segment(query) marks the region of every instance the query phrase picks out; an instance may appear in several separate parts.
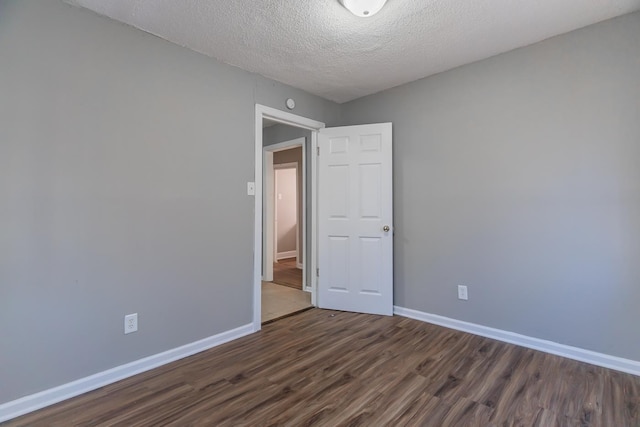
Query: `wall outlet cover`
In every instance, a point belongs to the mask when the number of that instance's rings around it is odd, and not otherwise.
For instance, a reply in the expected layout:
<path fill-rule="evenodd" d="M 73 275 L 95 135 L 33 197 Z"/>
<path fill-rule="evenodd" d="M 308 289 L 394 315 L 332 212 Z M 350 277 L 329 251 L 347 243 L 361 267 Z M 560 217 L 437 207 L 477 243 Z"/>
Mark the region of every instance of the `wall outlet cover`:
<path fill-rule="evenodd" d="M 132 313 L 134 314 L 129 314 L 124 317 L 124 334 L 127 334 L 135 332 L 138 330 L 138 314 L 136 313 Z"/>

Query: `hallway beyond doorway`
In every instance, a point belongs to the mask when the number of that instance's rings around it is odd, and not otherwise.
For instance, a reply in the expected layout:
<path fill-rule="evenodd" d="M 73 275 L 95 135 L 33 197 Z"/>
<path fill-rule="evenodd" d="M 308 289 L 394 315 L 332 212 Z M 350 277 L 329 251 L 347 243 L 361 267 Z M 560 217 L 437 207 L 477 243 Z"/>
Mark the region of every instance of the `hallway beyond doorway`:
<path fill-rule="evenodd" d="M 299 290 L 303 290 L 302 283 L 302 269 L 297 268 L 296 262 L 296 258 L 287 258 L 274 263 L 273 278 L 273 282 L 277 284 L 293 288 Z"/>

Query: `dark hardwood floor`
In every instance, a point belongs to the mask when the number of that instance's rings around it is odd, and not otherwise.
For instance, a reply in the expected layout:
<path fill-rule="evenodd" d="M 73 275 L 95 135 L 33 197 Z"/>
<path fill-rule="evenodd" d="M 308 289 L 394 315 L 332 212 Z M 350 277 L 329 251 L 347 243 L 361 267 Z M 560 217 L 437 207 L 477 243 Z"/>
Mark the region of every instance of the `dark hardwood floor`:
<path fill-rule="evenodd" d="M 107 425 L 140 426 L 170 425 L 237 426 L 342 426 L 579 426 L 636 427 L 640 425 L 640 378 L 508 344 L 400 317 L 386 317 L 313 309 L 268 325 L 260 332 L 14 420 L 9 426 L 84 426 Z"/>
<path fill-rule="evenodd" d="M 274 262 L 273 283 L 274 283 L 293 288 L 298 290 L 302 290 L 302 270 L 297 268 L 296 263 L 296 258 L 290 258 L 288 259 L 283 259 L 275 263 Z"/>

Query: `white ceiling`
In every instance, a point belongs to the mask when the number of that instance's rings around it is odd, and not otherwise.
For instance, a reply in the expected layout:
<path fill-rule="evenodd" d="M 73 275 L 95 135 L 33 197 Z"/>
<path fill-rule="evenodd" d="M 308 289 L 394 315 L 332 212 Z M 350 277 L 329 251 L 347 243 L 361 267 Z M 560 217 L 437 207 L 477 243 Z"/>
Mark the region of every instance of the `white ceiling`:
<path fill-rule="evenodd" d="M 600 21 L 640 9 L 640 0 L 390 0 L 378 14 L 369 18 L 356 18 L 336 0 L 179 0 L 66 0 L 73 4 L 82 6 L 222 61 L 341 103 L 520 47 Z"/>

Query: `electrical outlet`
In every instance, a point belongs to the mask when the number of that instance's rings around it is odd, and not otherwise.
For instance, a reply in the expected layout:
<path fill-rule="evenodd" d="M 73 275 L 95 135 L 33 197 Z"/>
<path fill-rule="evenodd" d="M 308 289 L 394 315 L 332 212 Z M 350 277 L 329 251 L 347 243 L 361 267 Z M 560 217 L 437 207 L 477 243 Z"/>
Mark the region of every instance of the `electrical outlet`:
<path fill-rule="evenodd" d="M 129 314 L 124 317 L 124 334 L 127 334 L 138 331 L 138 315 L 139 314 L 135 313 L 133 314 Z"/>
<path fill-rule="evenodd" d="M 458 288 L 458 299 L 463 300 L 468 300 L 468 291 L 467 286 L 461 285 L 459 285 Z"/>

